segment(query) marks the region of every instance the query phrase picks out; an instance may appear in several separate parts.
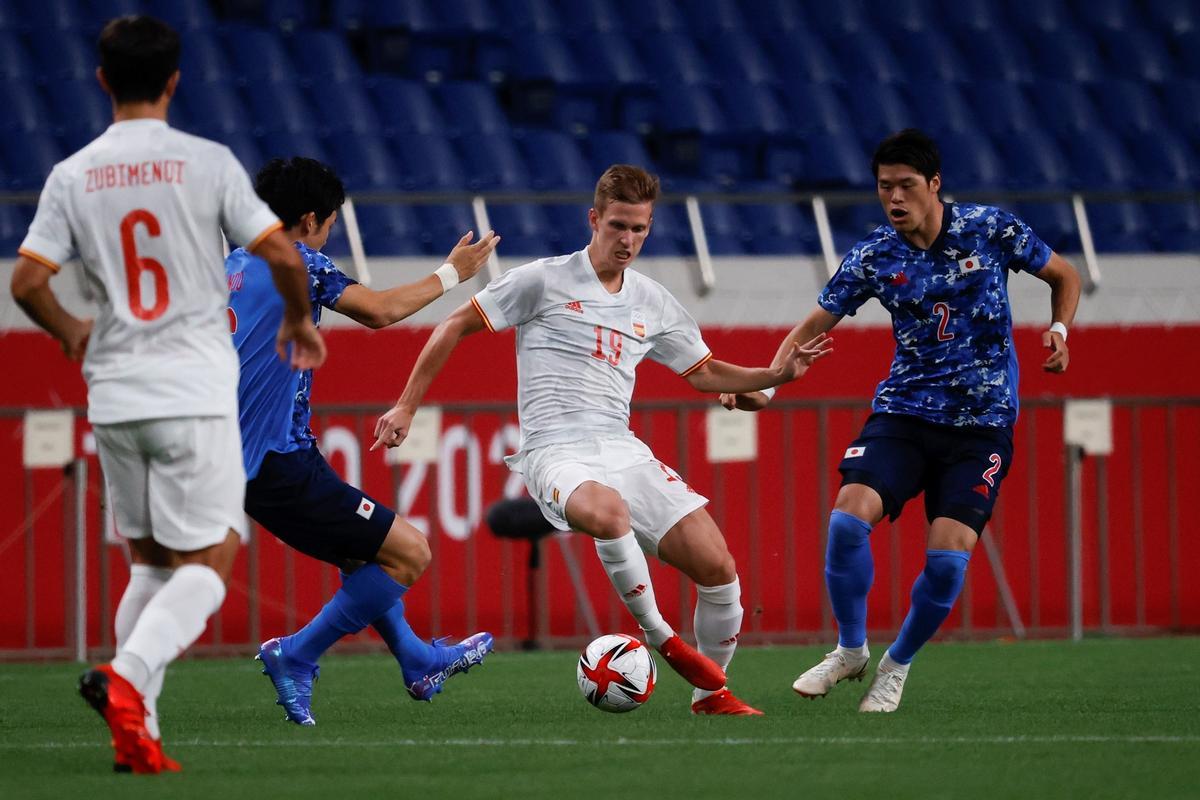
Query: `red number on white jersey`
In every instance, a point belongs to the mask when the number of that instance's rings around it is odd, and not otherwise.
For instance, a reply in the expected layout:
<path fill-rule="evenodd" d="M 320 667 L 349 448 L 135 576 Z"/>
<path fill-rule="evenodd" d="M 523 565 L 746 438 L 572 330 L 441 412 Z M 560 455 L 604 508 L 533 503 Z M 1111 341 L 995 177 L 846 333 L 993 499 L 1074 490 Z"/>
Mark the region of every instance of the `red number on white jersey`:
<path fill-rule="evenodd" d="M 944 302 L 934 303 L 933 312 L 941 316 L 937 332 L 937 337 L 939 341 L 948 341 L 955 338 L 955 334 L 946 331 L 950 316 L 950 310 L 948 304 Z"/>
<path fill-rule="evenodd" d="M 134 233 L 136 225 L 143 224 L 149 237 L 157 237 L 161 235 L 160 225 L 156 217 L 146 209 L 136 209 L 125 216 L 120 223 L 121 244 L 127 279 L 130 310 L 135 317 L 144 321 L 152 321 L 162 316 L 166 311 L 169 301 L 169 291 L 166 271 L 162 264 L 155 259 L 138 256 Z M 142 300 L 141 279 L 143 271 L 153 275 L 155 305 L 147 309 Z"/>
<path fill-rule="evenodd" d="M 590 354 L 594 358 L 606 361 L 613 366 L 617 366 L 619 362 L 623 345 L 623 336 L 618 330 L 609 330 L 609 344 L 612 354 L 605 354 L 603 347 L 603 333 L 606 329 L 598 325 L 594 327 L 596 336 L 596 349 Z"/>
<path fill-rule="evenodd" d="M 982 476 L 988 485 L 994 487 L 994 477 L 1000 471 L 1002 464 L 1002 459 L 998 454 L 992 453 L 989 460 L 992 466 L 985 471 Z"/>

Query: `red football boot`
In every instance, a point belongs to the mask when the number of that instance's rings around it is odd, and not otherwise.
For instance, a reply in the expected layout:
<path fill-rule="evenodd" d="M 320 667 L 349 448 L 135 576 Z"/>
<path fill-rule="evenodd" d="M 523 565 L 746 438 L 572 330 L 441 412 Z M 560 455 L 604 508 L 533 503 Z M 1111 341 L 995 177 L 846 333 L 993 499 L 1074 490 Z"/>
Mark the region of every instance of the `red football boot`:
<path fill-rule="evenodd" d="M 693 703 L 691 707 L 692 713 L 698 715 L 721 715 L 762 716 L 763 712 L 752 707 L 732 694 L 729 689 L 725 688 L 718 692 Z"/>
<path fill-rule="evenodd" d="M 103 717 L 111 732 L 115 756 L 114 769 L 119 765 L 129 766 L 130 771 L 140 774 L 158 774 L 165 766 L 160 743 L 151 738 L 145 727 L 146 713 L 142 696 L 129 682 L 114 671 L 110 665 L 106 664 L 87 671 L 80 679 L 78 692 Z"/>
<path fill-rule="evenodd" d="M 693 686 L 702 690 L 716 691 L 725 687 L 726 679 L 724 672 L 716 663 L 687 644 L 678 635 L 674 635 L 657 648 L 659 652 L 669 665 L 673 669 Z"/>

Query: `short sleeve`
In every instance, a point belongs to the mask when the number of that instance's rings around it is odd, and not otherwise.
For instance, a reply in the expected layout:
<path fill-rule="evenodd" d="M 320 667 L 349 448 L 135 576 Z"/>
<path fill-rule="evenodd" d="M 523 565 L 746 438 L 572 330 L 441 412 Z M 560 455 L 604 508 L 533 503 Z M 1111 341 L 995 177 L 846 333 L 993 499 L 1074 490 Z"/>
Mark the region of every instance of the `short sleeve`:
<path fill-rule="evenodd" d="M 219 185 L 221 216 L 221 226 L 227 238 L 251 252 L 269 233 L 281 228 L 282 224 L 264 201 L 255 193 L 248 174 L 229 149 L 223 146 L 219 149 L 221 161 L 221 180 Z"/>
<path fill-rule="evenodd" d="M 665 300 L 661 322 L 662 330 L 651 334 L 651 349 L 647 352 L 647 357 L 666 366 L 681 376 L 690 374 L 712 358 L 712 353 L 704 341 L 699 327 L 693 318 L 674 297 L 665 292 Z"/>
<path fill-rule="evenodd" d="M 853 316 L 860 307 L 875 294 L 867 278 L 861 260 L 861 251 L 857 246 L 844 258 L 839 268 L 820 293 L 817 302 L 823 309 L 837 316 Z"/>
<path fill-rule="evenodd" d="M 333 310 L 346 288 L 357 283 L 338 268 L 329 257 L 322 253 L 313 251 L 304 255 L 310 282 L 310 302 Z"/>
<path fill-rule="evenodd" d="M 473 297 L 471 302 L 489 330 L 494 332 L 521 325 L 534 317 L 539 309 L 544 295 L 544 267 L 536 262 L 511 269 L 492 281 L 481 291 Z"/>
<path fill-rule="evenodd" d="M 1027 224 L 1009 212 L 1001 211 L 998 221 L 998 242 L 1008 270 L 1016 271 L 1037 272 L 1048 262 L 1052 254 L 1052 249 L 1038 237 Z"/>
<path fill-rule="evenodd" d="M 19 253 L 46 266 L 55 272 L 75 255 L 75 245 L 66 212 L 66 184 L 62 170 L 56 166 L 52 171 L 42 190 L 35 215 L 25 238 L 19 248 Z"/>

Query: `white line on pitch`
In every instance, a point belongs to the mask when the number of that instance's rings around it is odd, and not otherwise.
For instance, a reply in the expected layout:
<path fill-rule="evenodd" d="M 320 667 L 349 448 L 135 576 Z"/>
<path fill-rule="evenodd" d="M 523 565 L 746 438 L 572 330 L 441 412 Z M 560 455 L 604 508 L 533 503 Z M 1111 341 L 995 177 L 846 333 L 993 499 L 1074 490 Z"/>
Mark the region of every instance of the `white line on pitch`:
<path fill-rule="evenodd" d="M 769 737 L 762 738 L 654 739 L 620 738 L 606 742 L 607 746 L 670 747 L 691 745 L 708 746 L 816 745 L 879 745 L 1030 744 L 1200 744 L 1200 735 L 1131 735 L 1127 736 L 1073 735 L 1050 736 L 934 737 Z M 168 747 L 245 748 L 344 747 L 388 748 L 393 747 L 454 747 L 471 748 L 595 746 L 592 740 L 548 738 L 520 738 L 516 739 L 428 739 L 355 740 L 351 739 L 268 741 L 234 740 L 173 740 Z M 39 750 L 99 747 L 97 742 L 64 742 L 0 743 L 0 750 Z"/>

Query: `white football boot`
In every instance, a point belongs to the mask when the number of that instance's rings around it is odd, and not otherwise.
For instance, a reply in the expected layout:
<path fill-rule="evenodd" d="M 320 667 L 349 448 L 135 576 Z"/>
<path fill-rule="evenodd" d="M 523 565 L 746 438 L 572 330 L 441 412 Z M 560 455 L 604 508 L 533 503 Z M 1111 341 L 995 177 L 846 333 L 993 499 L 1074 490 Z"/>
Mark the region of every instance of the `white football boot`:
<path fill-rule="evenodd" d="M 864 643 L 861 655 L 838 647 L 826 654 L 822 661 L 799 676 L 792 685 L 793 690 L 800 695 L 808 698 L 823 697 L 838 683 L 845 680 L 863 680 L 869 661 L 869 651 Z"/>
<path fill-rule="evenodd" d="M 895 712 L 899 706 L 908 672 L 909 665 L 901 665 L 892 660 L 886 651 L 878 666 L 874 677 L 859 705 L 859 712 Z"/>

